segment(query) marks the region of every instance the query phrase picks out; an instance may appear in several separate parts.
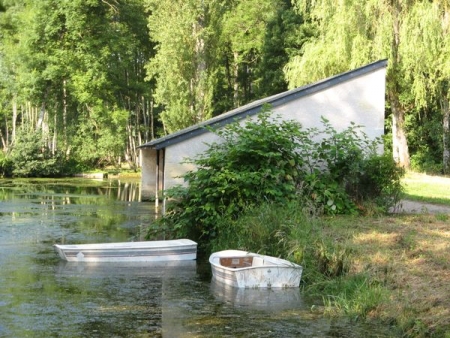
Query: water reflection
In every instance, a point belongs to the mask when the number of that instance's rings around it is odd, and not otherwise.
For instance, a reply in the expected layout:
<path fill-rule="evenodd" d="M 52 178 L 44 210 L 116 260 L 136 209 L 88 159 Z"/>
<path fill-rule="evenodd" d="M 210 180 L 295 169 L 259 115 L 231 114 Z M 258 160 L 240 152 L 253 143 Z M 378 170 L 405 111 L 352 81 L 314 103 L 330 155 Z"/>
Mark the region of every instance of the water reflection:
<path fill-rule="evenodd" d="M 256 310 L 274 312 L 282 311 L 288 309 L 296 309 L 309 307 L 302 302 L 299 288 L 271 289 L 264 288 L 260 289 L 245 289 L 232 287 L 213 279 L 211 282 L 211 290 L 216 299 L 224 303 L 228 303 L 237 308 L 242 308 L 250 310 Z"/>
<path fill-rule="evenodd" d="M 120 276 L 111 273 L 96 274 L 94 270 L 90 277 L 75 274 L 63 277 L 60 260 L 55 254 L 52 244 L 65 242 L 69 243 L 140 240 L 146 233 L 146 228 L 154 217 L 153 205 L 139 202 L 139 182 L 127 183 L 116 181 L 75 180 L 0 180 L 0 324 L 0 337 L 47 337 L 136 336 L 138 332 L 151 332 L 148 313 L 160 310 L 161 306 L 158 296 L 161 291 L 161 277 L 144 274 L 136 274 L 136 269 L 121 269 L 124 273 Z M 141 323 L 133 318 L 142 317 Z M 141 324 L 142 329 L 134 329 Z"/>
<path fill-rule="evenodd" d="M 109 262 L 105 263 L 93 262 L 74 262 L 60 261 L 57 266 L 56 271 L 56 276 L 61 277 L 102 278 L 108 277 L 131 276 L 143 276 L 155 278 L 165 278 L 192 279 L 196 277 L 197 262 L 193 260 L 191 261 L 179 261 L 157 262 Z"/>
<path fill-rule="evenodd" d="M 57 267 L 56 274 L 59 283 L 72 290 L 81 290 L 89 296 L 88 307 L 84 309 L 89 312 L 89 320 L 75 330 L 79 332 L 84 332 L 93 337 L 117 336 L 122 337 L 135 337 L 135 331 L 140 332 L 139 337 L 156 337 L 161 336 L 164 325 L 167 332 L 172 332 L 172 322 L 177 322 L 178 318 L 169 315 L 170 309 L 164 317 L 164 287 L 165 283 L 175 284 L 179 281 L 185 282 L 195 280 L 196 276 L 196 261 L 180 261 L 178 262 L 160 262 L 104 263 L 100 264 L 90 263 L 76 263 L 60 262 Z M 78 302 L 69 306 L 78 309 L 84 305 Z M 165 317 L 166 323 L 162 322 Z"/>

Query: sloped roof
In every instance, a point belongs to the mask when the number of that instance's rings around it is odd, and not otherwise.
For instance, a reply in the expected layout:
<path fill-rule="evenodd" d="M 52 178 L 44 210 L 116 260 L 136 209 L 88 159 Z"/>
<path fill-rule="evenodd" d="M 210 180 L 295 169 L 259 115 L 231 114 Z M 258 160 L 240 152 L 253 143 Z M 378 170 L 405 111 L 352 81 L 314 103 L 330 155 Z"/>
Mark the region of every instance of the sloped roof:
<path fill-rule="evenodd" d="M 300 98 L 326 89 L 331 87 L 377 70 L 387 66 L 387 60 L 384 59 L 347 72 L 336 75 L 320 81 L 284 92 L 262 99 L 250 103 L 205 121 L 200 123 L 146 143 L 139 146 L 138 148 L 146 148 L 161 149 L 167 146 L 172 145 L 209 131 L 204 127 L 216 128 L 221 127 L 229 123 L 243 119 L 248 116 L 257 114 L 261 109 L 264 104 L 270 104 L 272 108 Z"/>

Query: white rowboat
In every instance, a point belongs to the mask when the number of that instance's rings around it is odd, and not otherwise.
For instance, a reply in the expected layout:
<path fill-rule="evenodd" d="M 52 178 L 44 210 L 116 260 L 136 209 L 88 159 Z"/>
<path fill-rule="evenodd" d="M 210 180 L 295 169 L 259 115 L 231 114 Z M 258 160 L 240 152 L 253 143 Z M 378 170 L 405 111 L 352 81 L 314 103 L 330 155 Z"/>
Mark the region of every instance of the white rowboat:
<path fill-rule="evenodd" d="M 276 288 L 299 287 L 302 273 L 302 266 L 279 258 L 268 256 L 237 250 L 226 250 L 218 252 L 212 254 L 209 259 L 211 266 L 213 278 L 218 281 L 231 286 L 241 288 Z"/>
<path fill-rule="evenodd" d="M 54 246 L 61 259 L 73 262 L 154 262 L 167 261 L 190 260 L 195 260 L 197 253 L 197 243 L 188 239 L 178 239 L 176 240 L 148 241 L 136 242 L 104 243 L 91 244 L 63 245 L 55 244 Z"/>

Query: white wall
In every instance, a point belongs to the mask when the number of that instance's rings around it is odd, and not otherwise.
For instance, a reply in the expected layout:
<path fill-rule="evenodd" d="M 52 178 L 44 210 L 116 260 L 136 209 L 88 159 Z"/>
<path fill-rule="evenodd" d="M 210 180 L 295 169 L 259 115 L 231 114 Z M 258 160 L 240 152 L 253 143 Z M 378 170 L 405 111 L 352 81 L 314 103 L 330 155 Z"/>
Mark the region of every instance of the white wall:
<path fill-rule="evenodd" d="M 156 150 L 149 148 L 140 148 L 141 168 L 141 200 L 151 200 L 155 198 L 156 194 L 156 181 L 157 177 L 156 154 Z"/>
<path fill-rule="evenodd" d="M 181 164 L 188 158 L 194 158 L 195 155 L 203 153 L 208 147 L 207 145 L 219 140 L 216 134 L 209 132 L 193 137 L 185 141 L 166 148 L 165 167 L 165 189 L 178 184 L 184 184 L 184 179 L 179 177 L 190 170 L 194 170 L 196 168 L 191 164 Z"/>
<path fill-rule="evenodd" d="M 295 120 L 301 123 L 304 128 L 309 128 L 313 127 L 322 128 L 321 116 L 325 117 L 337 131 L 341 131 L 347 128 L 351 122 L 364 126 L 362 129 L 371 140 L 384 134 L 385 85 L 386 68 L 382 68 L 374 72 L 353 79 L 327 89 L 305 97 L 298 101 L 292 101 L 285 105 L 276 109 L 276 112 L 279 113 L 288 120 Z"/>
<path fill-rule="evenodd" d="M 385 84 L 386 68 L 383 67 L 375 71 L 365 74 L 315 93 L 273 108 L 274 115 L 279 115 L 288 120 L 295 120 L 301 123 L 304 129 L 315 127 L 323 130 L 321 116 L 325 117 L 338 132 L 347 128 L 353 122 L 364 127 L 362 129 L 371 140 L 384 134 Z M 187 158 L 192 158 L 208 149 L 206 144 L 219 140 L 215 134 L 208 132 L 173 145 L 166 148 L 165 157 L 165 189 L 178 184 L 184 184 L 181 176 L 189 170 L 195 169 L 191 164 L 181 164 Z M 151 178 L 142 179 L 146 187 L 154 183 Z M 151 157 L 152 153 L 142 153 L 143 158 Z M 151 168 L 153 164 L 149 159 L 147 164 Z M 144 175 L 144 167 L 147 163 L 143 163 L 143 177 Z M 239 123 L 245 123 L 244 119 Z M 147 171 L 150 176 L 151 172 Z M 252 119 L 256 119 L 255 115 Z"/>

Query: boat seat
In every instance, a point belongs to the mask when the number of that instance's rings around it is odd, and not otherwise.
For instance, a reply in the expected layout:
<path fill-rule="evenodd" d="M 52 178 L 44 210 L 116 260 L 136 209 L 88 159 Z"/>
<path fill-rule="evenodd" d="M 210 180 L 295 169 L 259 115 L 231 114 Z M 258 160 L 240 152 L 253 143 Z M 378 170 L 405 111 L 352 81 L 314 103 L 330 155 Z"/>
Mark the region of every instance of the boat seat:
<path fill-rule="evenodd" d="M 252 266 L 252 261 L 253 257 L 221 257 L 220 260 L 220 265 L 235 269 L 238 268 L 242 268 Z"/>
<path fill-rule="evenodd" d="M 264 259 L 260 257 L 256 256 L 257 257 L 253 257 L 252 267 L 253 266 L 264 266 Z"/>

